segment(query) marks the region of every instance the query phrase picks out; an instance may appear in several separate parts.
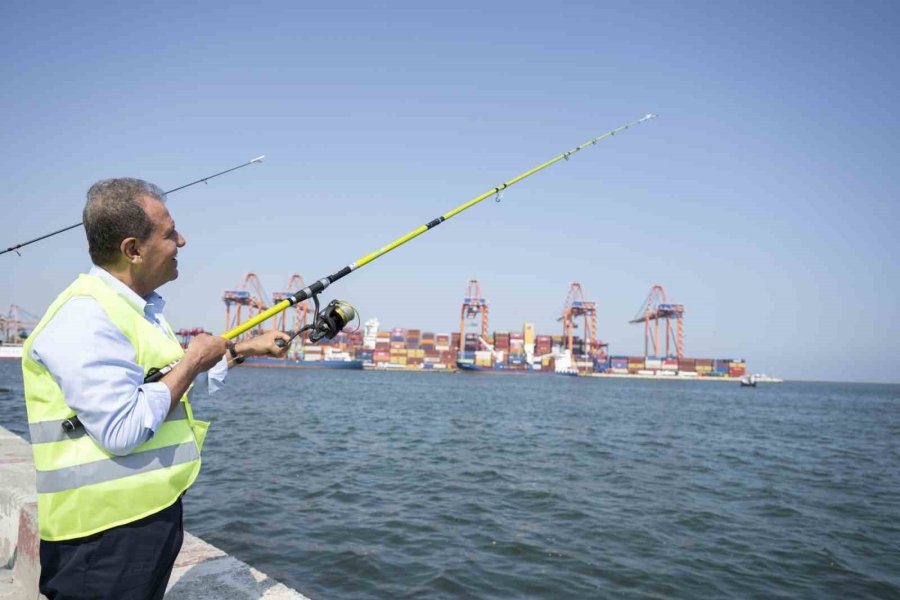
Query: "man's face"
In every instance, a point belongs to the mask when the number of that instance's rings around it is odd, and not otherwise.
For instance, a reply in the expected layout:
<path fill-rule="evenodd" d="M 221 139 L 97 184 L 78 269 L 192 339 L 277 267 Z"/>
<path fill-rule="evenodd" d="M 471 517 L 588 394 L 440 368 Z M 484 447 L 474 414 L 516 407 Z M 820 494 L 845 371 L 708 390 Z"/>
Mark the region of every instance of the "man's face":
<path fill-rule="evenodd" d="M 154 198 L 144 197 L 144 208 L 147 215 L 153 224 L 153 230 L 148 239 L 140 243 L 141 257 L 141 265 L 140 274 L 145 284 L 145 288 L 152 291 L 164 284 L 177 278 L 178 274 L 176 257 L 178 249 L 186 244 L 185 239 L 175 230 L 175 224 L 164 203 Z"/>

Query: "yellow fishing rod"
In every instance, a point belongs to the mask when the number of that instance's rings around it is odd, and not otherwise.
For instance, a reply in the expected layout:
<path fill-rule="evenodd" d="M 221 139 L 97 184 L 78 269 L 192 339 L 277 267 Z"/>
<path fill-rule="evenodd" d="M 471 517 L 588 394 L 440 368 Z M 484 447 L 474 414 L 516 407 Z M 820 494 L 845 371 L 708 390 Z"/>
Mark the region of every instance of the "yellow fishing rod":
<path fill-rule="evenodd" d="M 497 186 L 423 225 L 377 250 L 366 255 L 329 276 L 322 278 L 254 317 L 221 335 L 227 339 L 233 339 L 292 306 L 312 298 L 316 305 L 317 322 L 306 328 L 315 330 L 309 338 L 314 341 L 323 337 L 334 337 L 353 317 L 355 312 L 349 304 L 339 301 L 334 301 L 328 305 L 322 317 L 318 317 L 318 295 L 336 281 L 417 237 L 436 226 L 492 196 L 499 195 L 507 188 L 532 175 L 562 160 L 567 160 L 575 153 L 619 132 L 654 118 L 655 114 L 648 115 L 605 133 L 551 159 Z M 170 365 L 148 376 L 147 381 L 156 381 L 169 372 L 174 365 Z"/>

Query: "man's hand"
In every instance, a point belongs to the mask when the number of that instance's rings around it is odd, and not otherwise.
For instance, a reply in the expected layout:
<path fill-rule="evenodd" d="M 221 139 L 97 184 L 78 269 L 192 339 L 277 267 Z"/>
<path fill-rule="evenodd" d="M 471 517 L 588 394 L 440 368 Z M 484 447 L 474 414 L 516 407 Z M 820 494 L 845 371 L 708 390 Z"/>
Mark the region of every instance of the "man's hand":
<path fill-rule="evenodd" d="M 290 336 L 282 331 L 273 330 L 256 337 L 241 342 L 236 345 L 236 351 L 243 356 L 265 355 L 276 356 L 283 356 L 288 349 Z M 283 348 L 278 346 L 275 342 L 277 339 L 283 340 L 285 344 Z"/>
<path fill-rule="evenodd" d="M 207 371 L 217 364 L 223 357 L 227 350 L 227 340 L 221 337 L 202 334 L 193 337 L 186 350 L 185 359 L 189 361 L 196 366 L 198 372 L 203 372 Z"/>
<path fill-rule="evenodd" d="M 221 337 L 204 334 L 193 337 L 186 350 L 185 355 L 172 370 L 159 381 L 169 388 L 171 396 L 170 411 L 177 405 L 181 398 L 199 373 L 207 371 L 221 361 L 227 349 L 227 340 Z"/>

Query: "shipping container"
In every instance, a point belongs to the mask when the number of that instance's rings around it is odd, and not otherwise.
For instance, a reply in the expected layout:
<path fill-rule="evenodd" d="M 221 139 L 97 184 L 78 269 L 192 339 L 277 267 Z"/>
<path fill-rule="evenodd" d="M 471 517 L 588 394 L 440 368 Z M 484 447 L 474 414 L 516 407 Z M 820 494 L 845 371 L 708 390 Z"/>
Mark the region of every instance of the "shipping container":
<path fill-rule="evenodd" d="M 533 323 L 525 323 L 523 327 L 523 331 L 524 339 L 525 343 L 530 345 L 535 343 L 535 328 Z"/>

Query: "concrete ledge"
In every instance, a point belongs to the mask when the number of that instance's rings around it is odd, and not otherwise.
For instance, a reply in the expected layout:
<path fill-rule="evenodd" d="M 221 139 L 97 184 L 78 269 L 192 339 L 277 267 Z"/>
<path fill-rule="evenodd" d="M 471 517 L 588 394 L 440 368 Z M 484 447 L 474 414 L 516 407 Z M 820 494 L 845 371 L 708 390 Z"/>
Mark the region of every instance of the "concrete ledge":
<path fill-rule="evenodd" d="M 28 442 L 0 426 L 0 517 L 0 600 L 32 600 L 43 598 L 38 592 L 39 566 L 39 542 L 34 470 L 30 446 Z M 165 597 L 170 600 L 308 600 L 306 597 L 189 533 L 185 533 L 185 539 L 168 585 Z"/>

